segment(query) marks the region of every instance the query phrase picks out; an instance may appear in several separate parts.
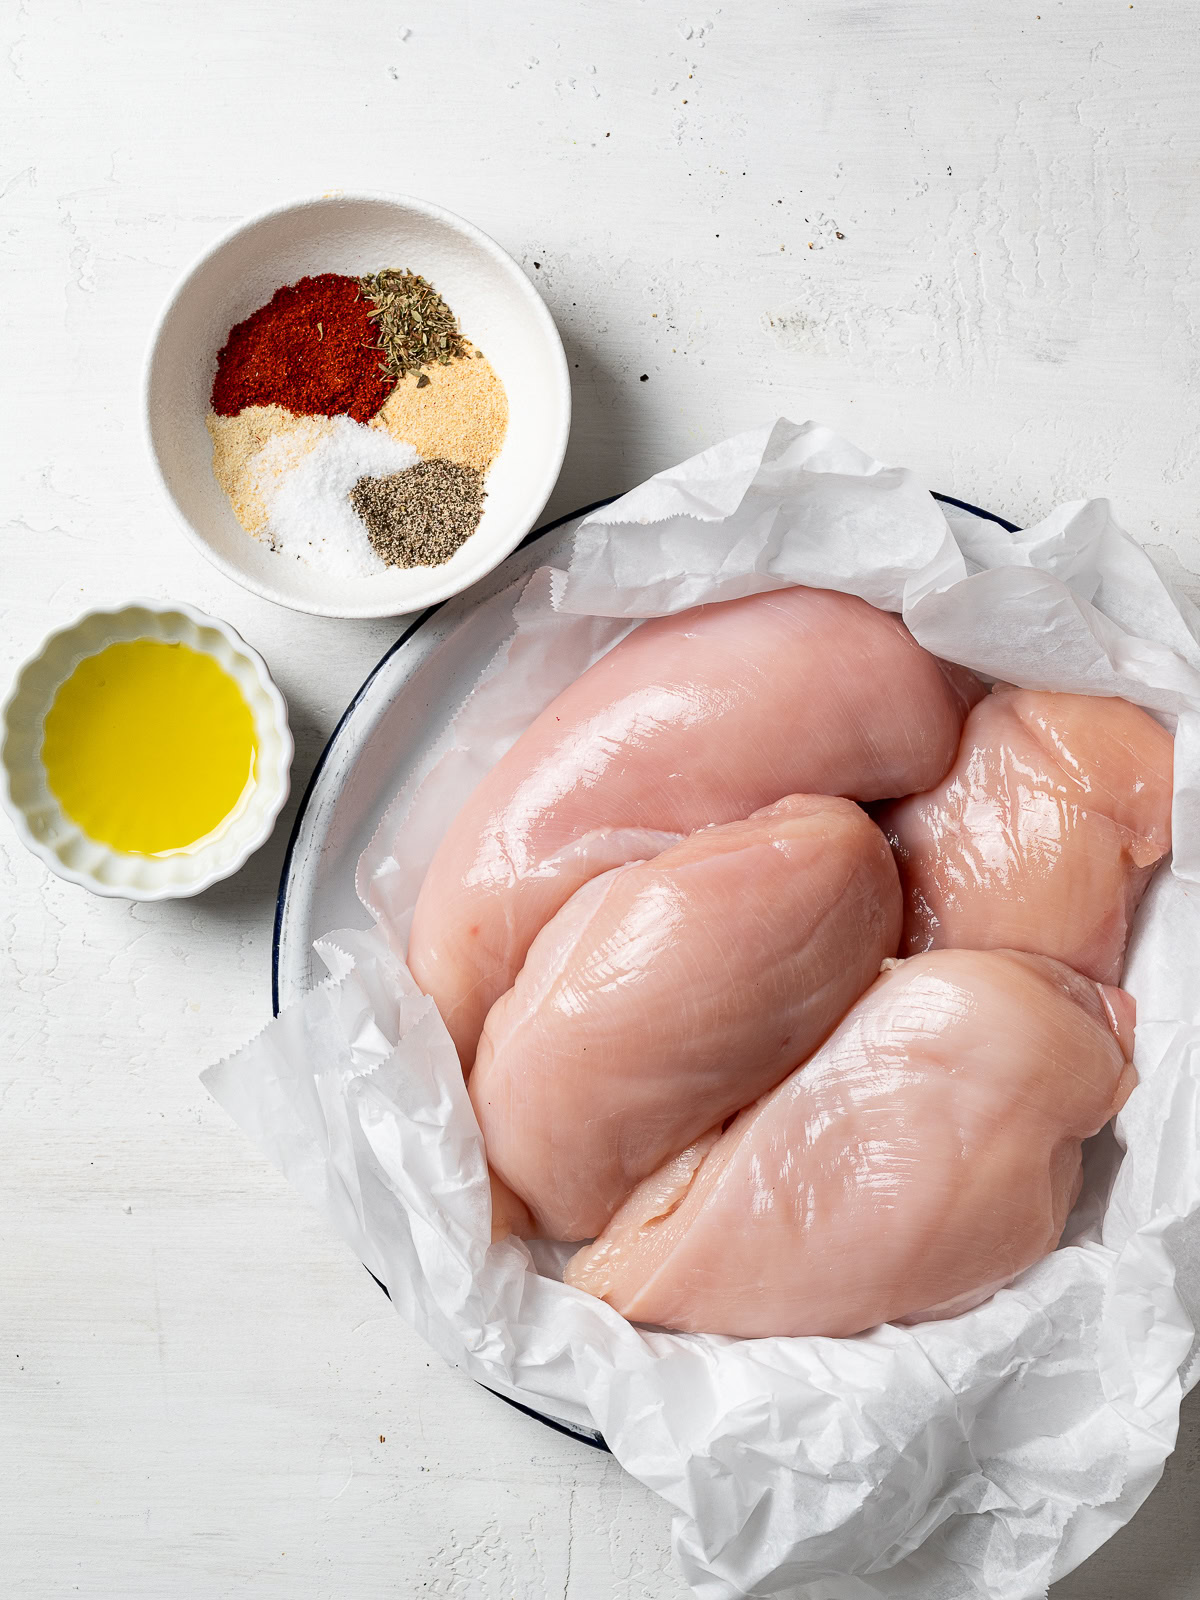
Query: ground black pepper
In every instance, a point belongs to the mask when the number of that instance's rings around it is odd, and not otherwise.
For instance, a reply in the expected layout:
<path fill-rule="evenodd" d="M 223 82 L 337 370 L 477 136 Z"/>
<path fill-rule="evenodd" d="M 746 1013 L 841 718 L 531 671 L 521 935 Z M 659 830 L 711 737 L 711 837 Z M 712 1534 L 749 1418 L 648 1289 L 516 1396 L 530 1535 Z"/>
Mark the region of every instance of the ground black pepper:
<path fill-rule="evenodd" d="M 364 476 L 355 485 L 349 498 L 365 525 L 374 551 L 389 567 L 436 566 L 450 559 L 475 529 L 481 517 L 485 495 L 482 472 L 442 459 L 434 459 L 383 477 Z"/>

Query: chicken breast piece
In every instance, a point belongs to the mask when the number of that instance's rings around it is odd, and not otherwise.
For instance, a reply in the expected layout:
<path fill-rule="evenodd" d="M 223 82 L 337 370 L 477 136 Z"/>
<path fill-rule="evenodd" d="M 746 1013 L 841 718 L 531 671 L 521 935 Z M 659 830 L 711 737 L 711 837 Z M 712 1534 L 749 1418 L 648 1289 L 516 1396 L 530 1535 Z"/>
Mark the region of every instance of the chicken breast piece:
<path fill-rule="evenodd" d="M 734 821 L 791 793 L 826 793 L 866 801 L 928 788 L 942 777 L 953 758 L 966 709 L 983 690 L 969 673 L 946 667 L 918 646 L 900 621 L 853 596 L 798 587 L 702 607 L 645 623 L 586 672 L 542 713 L 480 784 L 451 825 L 433 858 L 415 908 L 406 958 L 417 982 L 434 999 L 469 1070 L 484 1019 L 494 1002 L 511 987 L 536 934 L 584 882 L 710 824 Z"/>
<path fill-rule="evenodd" d="M 1058 958 L 1097 981 L 1118 982 L 1134 914 L 1155 865 L 1170 848 L 1173 751 L 1171 736 L 1145 712 L 1121 699 L 1000 688 L 974 707 L 967 719 L 955 765 L 938 787 L 879 810 L 878 819 L 894 846 L 907 901 L 903 953 L 948 947 L 1021 949 Z"/>
<path fill-rule="evenodd" d="M 850 1335 L 884 1322 L 950 1316 L 977 1304 L 1055 1247 L 1081 1183 L 1081 1140 L 1096 1133 L 1122 1105 L 1137 1078 L 1131 1065 L 1133 1002 L 1123 991 L 1096 985 L 1056 961 L 1008 952 L 942 951 L 911 958 L 881 977 L 810 1060 L 720 1133 L 714 1130 L 636 1189 L 599 1238 L 570 1261 L 565 1281 L 606 1300 L 630 1319 L 681 1330 L 745 1336 Z"/>
<path fill-rule="evenodd" d="M 844 799 L 793 795 L 741 821 L 701 830 L 647 862 L 625 865 L 584 885 L 536 936 L 513 988 L 495 1003 L 485 1023 L 469 1088 L 494 1171 L 526 1202 L 542 1235 L 571 1241 L 595 1236 L 636 1184 L 668 1157 L 774 1085 L 826 1037 L 896 949 L 901 923 L 901 890 L 886 839 L 859 807 Z"/>

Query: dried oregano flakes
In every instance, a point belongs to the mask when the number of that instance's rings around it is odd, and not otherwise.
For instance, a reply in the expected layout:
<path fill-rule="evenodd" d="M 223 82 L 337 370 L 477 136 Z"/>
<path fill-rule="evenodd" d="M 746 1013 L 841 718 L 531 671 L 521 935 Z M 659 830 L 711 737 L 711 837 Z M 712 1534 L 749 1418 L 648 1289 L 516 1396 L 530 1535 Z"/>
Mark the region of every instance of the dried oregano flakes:
<path fill-rule="evenodd" d="M 374 328 L 382 357 L 381 369 L 397 381 L 409 372 L 433 364 L 444 364 L 466 352 L 467 345 L 452 311 L 424 277 L 411 271 L 388 268 L 359 278 L 359 289 L 369 303 L 367 315 Z"/>

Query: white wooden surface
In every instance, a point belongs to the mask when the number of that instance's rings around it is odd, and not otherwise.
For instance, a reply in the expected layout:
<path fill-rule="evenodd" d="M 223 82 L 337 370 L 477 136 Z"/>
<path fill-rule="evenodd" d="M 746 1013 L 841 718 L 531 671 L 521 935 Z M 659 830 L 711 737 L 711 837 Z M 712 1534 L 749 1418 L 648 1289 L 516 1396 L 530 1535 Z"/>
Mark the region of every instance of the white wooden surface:
<path fill-rule="evenodd" d="M 693 9 L 690 0 L 342 0 L 6 1 L 0 9 L 4 520 L 0 672 L 83 606 L 144 593 L 188 599 L 229 619 L 264 651 L 288 698 L 298 739 L 298 788 L 348 696 L 397 629 L 312 620 L 262 604 L 226 583 L 186 546 L 150 483 L 138 430 L 139 371 L 147 333 L 170 284 L 211 237 L 255 207 L 333 187 L 411 190 L 466 213 L 516 254 L 548 298 L 571 354 L 577 425 L 553 512 L 620 489 L 712 440 L 778 412 L 822 418 L 942 489 L 1026 520 L 1062 498 L 1109 492 L 1130 527 L 1176 572 L 1200 571 L 1196 508 L 1200 225 L 1195 204 L 1200 68 L 1192 7 L 1176 0 L 994 0 L 982 7 L 923 0 L 747 0 Z M 267 1017 L 271 910 L 290 811 L 273 842 L 239 878 L 193 902 L 142 908 L 90 898 L 46 875 L 0 823 L 0 1585 L 16 1596 L 476 1597 L 653 1600 L 676 1596 L 665 1509 L 608 1461 L 511 1412 L 427 1355 L 361 1272 L 201 1092 L 197 1069 L 245 1040 Z M 1064 1600 L 1179 1600 L 1200 1595 L 1200 1430 L 1192 1413 L 1164 1485 L 1131 1528 L 1058 1590 Z"/>

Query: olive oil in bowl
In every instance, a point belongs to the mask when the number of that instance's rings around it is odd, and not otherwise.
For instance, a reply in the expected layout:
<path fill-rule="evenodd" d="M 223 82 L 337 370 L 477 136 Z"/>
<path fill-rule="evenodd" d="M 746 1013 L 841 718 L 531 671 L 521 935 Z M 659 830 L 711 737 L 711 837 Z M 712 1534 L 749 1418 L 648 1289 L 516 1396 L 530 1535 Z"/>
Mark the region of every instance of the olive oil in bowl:
<path fill-rule="evenodd" d="M 117 642 L 83 659 L 59 689 L 46 719 L 42 755 L 48 787 L 66 813 L 88 837 L 122 852 L 153 856 L 195 848 L 215 835 L 245 803 L 255 781 L 257 743 L 252 713 L 235 681 L 212 656 L 179 642 L 143 638 Z"/>

